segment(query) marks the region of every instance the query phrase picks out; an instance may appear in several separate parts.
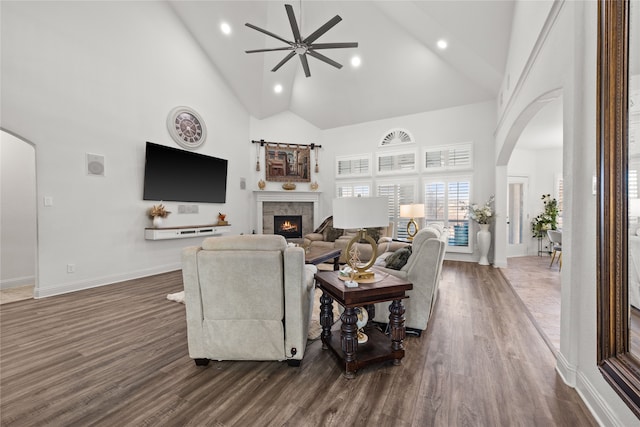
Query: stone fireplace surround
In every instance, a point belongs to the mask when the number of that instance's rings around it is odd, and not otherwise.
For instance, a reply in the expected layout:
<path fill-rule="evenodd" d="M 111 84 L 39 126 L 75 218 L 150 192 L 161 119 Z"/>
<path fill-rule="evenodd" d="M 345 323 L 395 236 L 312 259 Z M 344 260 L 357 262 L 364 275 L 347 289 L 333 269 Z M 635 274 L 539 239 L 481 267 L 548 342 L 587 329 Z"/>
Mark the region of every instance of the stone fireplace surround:
<path fill-rule="evenodd" d="M 293 191 L 256 191 L 256 212 L 257 234 L 274 234 L 274 215 L 301 215 L 303 224 L 302 233 L 303 236 L 314 231 L 319 225 L 315 223 L 319 220 L 319 208 L 320 192 Z"/>

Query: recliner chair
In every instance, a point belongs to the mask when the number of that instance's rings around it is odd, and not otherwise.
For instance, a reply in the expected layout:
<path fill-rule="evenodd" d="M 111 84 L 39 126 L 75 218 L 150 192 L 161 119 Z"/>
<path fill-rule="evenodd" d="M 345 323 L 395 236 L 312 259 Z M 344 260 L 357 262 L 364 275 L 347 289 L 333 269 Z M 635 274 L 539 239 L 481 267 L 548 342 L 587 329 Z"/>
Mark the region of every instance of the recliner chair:
<path fill-rule="evenodd" d="M 304 355 L 314 295 L 314 275 L 317 270 L 314 265 L 305 265 L 303 248 L 297 247 L 288 247 L 285 238 L 279 235 L 244 235 L 235 236 L 211 237 L 204 240 L 201 247 L 188 247 L 183 250 L 182 259 L 187 325 L 187 333 L 189 354 L 197 365 L 206 365 L 211 360 L 287 360 L 290 365 L 298 366 Z"/>
<path fill-rule="evenodd" d="M 414 238 L 412 244 L 412 252 L 404 266 L 399 270 L 389 269 L 378 265 L 378 270 L 409 281 L 413 283 L 413 289 L 407 292 L 408 298 L 403 301 L 406 309 L 405 316 L 405 326 L 408 332 L 419 336 L 423 330 L 425 330 L 433 308 L 437 299 L 438 287 L 441 277 L 442 267 L 448 240 L 448 229 L 434 225 L 421 229 Z M 376 303 L 375 308 L 375 321 L 381 323 L 388 323 L 389 313 L 389 303 Z M 389 252 L 381 255 L 378 259 L 383 259 L 391 253 Z"/>

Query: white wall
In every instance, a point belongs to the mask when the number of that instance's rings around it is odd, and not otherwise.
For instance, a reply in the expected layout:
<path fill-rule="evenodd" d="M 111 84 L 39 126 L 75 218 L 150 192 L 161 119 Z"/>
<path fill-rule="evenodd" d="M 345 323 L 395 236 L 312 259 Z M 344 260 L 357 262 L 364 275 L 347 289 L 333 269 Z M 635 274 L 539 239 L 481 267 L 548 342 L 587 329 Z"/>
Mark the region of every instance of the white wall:
<path fill-rule="evenodd" d="M 319 183 L 324 190 L 323 197 L 323 216 L 331 215 L 332 200 L 335 196 L 335 156 L 370 153 L 374 162 L 379 143 L 389 130 L 396 128 L 406 129 L 412 134 L 416 142 L 415 146 L 406 146 L 407 150 L 417 148 L 419 158 L 424 147 L 473 142 L 474 162 L 472 197 L 472 202 L 483 203 L 493 192 L 495 173 L 493 162 L 495 102 L 481 103 L 410 115 L 392 118 L 326 130 L 322 134 L 323 153 L 330 161 L 325 163 Z M 467 261 L 476 260 L 478 256 L 476 249 L 475 254 L 460 254 L 448 252 L 447 259 L 458 259 Z M 374 189 L 376 177 L 372 176 Z M 426 176 L 420 171 L 419 177 Z M 385 152 L 392 149 L 385 147 Z M 402 151 L 405 147 L 398 147 Z"/>
<path fill-rule="evenodd" d="M 4 131 L 0 131 L 0 221 L 0 263 L 0 289 L 4 289 L 24 285 L 35 285 L 36 275 L 36 192 L 35 151 L 33 146 Z"/>
<path fill-rule="evenodd" d="M 568 384 L 575 387 L 602 425 L 637 425 L 638 420 L 603 378 L 597 367 L 596 294 L 596 201 L 592 191 L 592 180 L 596 167 L 596 92 L 597 2 L 573 2 L 558 0 L 550 10 L 557 13 L 549 24 L 549 29 L 530 55 L 531 65 L 519 78 L 522 82 L 507 102 L 507 108 L 500 117 L 496 137 L 496 159 L 511 151 L 507 144 L 514 144 L 518 133 L 512 131 L 521 125 L 520 120 L 536 101 L 548 93 L 561 89 L 563 101 L 563 177 L 564 181 L 563 242 L 563 259 L 561 301 L 561 345 L 556 369 Z M 511 50 L 519 56 L 530 46 L 511 43 Z M 536 22 L 531 21 L 531 29 L 539 28 Z M 526 20 L 520 25 L 528 26 Z"/>
<path fill-rule="evenodd" d="M 195 239 L 164 241 L 145 241 L 144 228 L 151 225 L 145 211 L 154 203 L 142 200 L 145 140 L 175 146 L 166 129 L 166 116 L 177 105 L 190 105 L 201 114 L 208 128 L 208 139 L 198 152 L 229 159 L 227 205 L 200 204 L 200 214 L 177 214 L 177 203 L 165 203 L 172 212 L 166 226 L 213 223 L 219 210 L 228 213 L 231 233 L 250 232 L 248 201 L 251 190 L 239 190 L 240 177 L 248 177 L 249 117 L 188 32 L 164 2 L 1 2 L 2 65 L 2 127 L 36 144 L 37 162 L 39 261 L 39 285 L 36 296 L 44 296 L 179 268 L 181 247 L 200 243 Z M 101 154 L 106 158 L 106 177 L 88 176 L 85 172 L 85 153 Z M 44 196 L 53 197 L 53 207 L 41 207 Z M 75 264 L 76 273 L 67 273 L 67 264 Z"/>

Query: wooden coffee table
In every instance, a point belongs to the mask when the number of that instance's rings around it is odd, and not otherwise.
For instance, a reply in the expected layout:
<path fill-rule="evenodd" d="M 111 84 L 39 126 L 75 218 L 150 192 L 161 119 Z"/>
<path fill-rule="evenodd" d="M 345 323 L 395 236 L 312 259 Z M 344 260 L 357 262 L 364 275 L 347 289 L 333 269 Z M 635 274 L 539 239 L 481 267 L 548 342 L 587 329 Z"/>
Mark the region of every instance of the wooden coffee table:
<path fill-rule="evenodd" d="M 320 322 L 322 326 L 321 337 L 324 349 L 330 349 L 338 358 L 347 379 L 353 379 L 357 370 L 370 364 L 393 360 L 394 365 L 400 365 L 404 354 L 403 341 L 405 337 L 404 315 L 405 309 L 402 300 L 407 297 L 405 292 L 413 288 L 412 283 L 384 273 L 376 272 L 378 281 L 371 283 L 360 283 L 357 288 L 347 288 L 339 277 L 339 273 L 334 271 L 322 271 L 315 274 L 316 281 L 323 293 L 320 299 Z M 365 306 L 371 319 L 375 318 L 375 309 L 373 303 L 392 301 L 389 318 L 390 336 L 386 335 L 376 327 L 365 326 L 364 331 L 368 337 L 368 341 L 362 344 L 358 344 L 355 307 Z M 340 331 L 330 331 L 333 324 L 333 304 L 334 300 L 345 308 L 341 318 L 342 323 Z"/>
<path fill-rule="evenodd" d="M 308 264 L 318 265 L 319 264 L 333 259 L 333 270 L 335 271 L 339 270 L 339 258 L 341 254 L 341 249 L 329 249 L 318 247 L 310 247 L 305 253 L 305 263 Z"/>

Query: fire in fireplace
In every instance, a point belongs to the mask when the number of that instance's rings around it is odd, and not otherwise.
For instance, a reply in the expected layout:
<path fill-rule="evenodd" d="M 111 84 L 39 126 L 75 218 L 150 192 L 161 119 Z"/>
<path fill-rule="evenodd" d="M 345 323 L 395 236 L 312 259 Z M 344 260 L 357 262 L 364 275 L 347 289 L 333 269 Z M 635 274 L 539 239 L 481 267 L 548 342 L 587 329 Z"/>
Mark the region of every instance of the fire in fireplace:
<path fill-rule="evenodd" d="M 287 215 L 285 216 L 274 216 L 274 233 L 284 236 L 286 238 L 302 238 L 302 215 Z"/>

